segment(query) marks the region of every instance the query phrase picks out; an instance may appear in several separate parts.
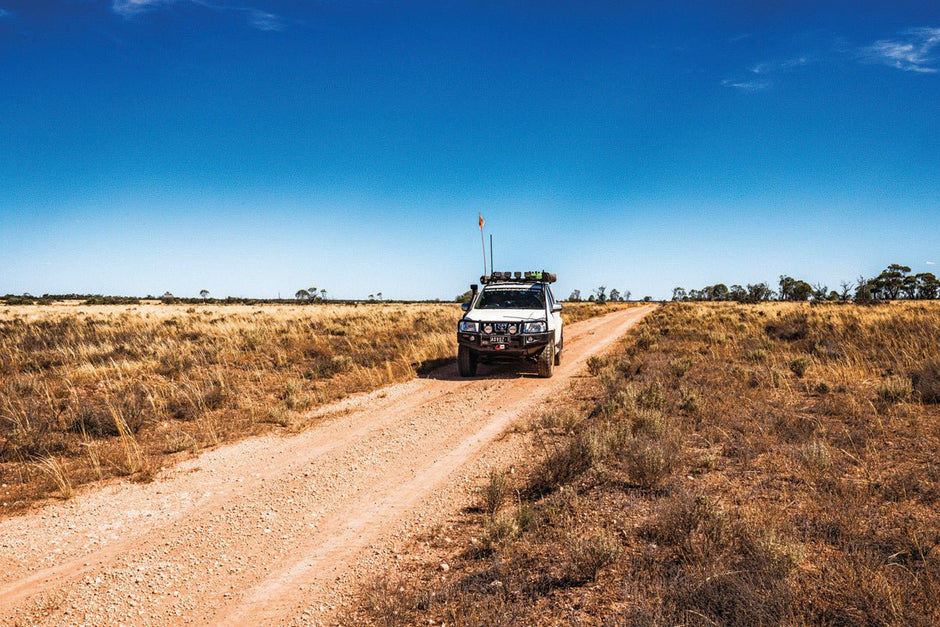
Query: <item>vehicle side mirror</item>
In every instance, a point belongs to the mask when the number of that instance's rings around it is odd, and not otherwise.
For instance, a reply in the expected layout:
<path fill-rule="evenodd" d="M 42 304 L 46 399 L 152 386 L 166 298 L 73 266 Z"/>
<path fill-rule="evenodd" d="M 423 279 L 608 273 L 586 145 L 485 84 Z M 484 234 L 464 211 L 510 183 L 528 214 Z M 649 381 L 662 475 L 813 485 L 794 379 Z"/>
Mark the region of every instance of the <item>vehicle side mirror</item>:
<path fill-rule="evenodd" d="M 562 311 L 563 308 L 561 304 L 556 302 L 552 307 L 552 311 L 553 313 Z"/>
<path fill-rule="evenodd" d="M 466 312 L 467 311 L 469 311 L 470 307 L 470 303 L 468 302 L 463 302 L 465 303 L 461 303 L 461 309 Z"/>

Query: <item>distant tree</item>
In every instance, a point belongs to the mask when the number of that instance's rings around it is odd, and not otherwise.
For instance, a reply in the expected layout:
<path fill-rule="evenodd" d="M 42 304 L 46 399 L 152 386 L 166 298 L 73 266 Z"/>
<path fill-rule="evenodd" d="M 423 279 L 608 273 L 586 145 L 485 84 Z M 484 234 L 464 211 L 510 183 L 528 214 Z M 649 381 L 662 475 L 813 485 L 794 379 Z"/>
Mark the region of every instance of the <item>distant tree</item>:
<path fill-rule="evenodd" d="M 747 291 L 741 285 L 733 284 L 729 289 L 729 299 L 738 302 L 745 302 L 747 298 Z"/>
<path fill-rule="evenodd" d="M 774 297 L 775 293 L 767 284 L 766 282 L 755 284 L 747 284 L 747 295 L 746 302 L 756 303 L 769 300 Z"/>
<path fill-rule="evenodd" d="M 209 290 L 204 289 L 200 291 L 200 295 L 203 300 L 207 300 L 210 294 Z"/>
<path fill-rule="evenodd" d="M 702 290 L 704 294 L 705 300 L 716 301 L 721 301 L 728 300 L 728 289 L 726 285 L 722 283 L 719 283 L 712 286 L 707 286 Z"/>
<path fill-rule="evenodd" d="M 897 264 L 890 264 L 879 276 L 874 279 L 876 291 L 880 297 L 885 299 L 894 300 L 898 298 L 904 285 L 906 275 L 911 271 L 910 267 L 904 266 Z"/>
<path fill-rule="evenodd" d="M 678 302 L 684 301 L 688 299 L 688 294 L 685 288 L 677 286 L 678 287 L 673 288 L 672 295 L 672 300 Z"/>
<path fill-rule="evenodd" d="M 850 300 L 853 289 L 856 286 L 852 283 L 847 281 L 842 281 L 840 284 L 841 290 L 838 294 L 838 299 L 841 301 L 846 301 Z"/>
<path fill-rule="evenodd" d="M 321 287 L 320 292 L 320 299 L 324 301 L 327 300 L 327 289 Z"/>
<path fill-rule="evenodd" d="M 920 273 L 916 275 L 917 285 L 917 298 L 922 299 L 936 299 L 940 293 L 940 282 L 933 273 Z"/>
<path fill-rule="evenodd" d="M 648 295 L 643 297 L 643 301 L 646 302 L 651 302 L 652 298 Z"/>
<path fill-rule="evenodd" d="M 568 301 L 573 302 L 581 302 L 581 293 L 579 289 L 574 289 L 568 297 Z"/>
<path fill-rule="evenodd" d="M 472 298 L 472 290 L 468 290 L 454 298 L 455 302 L 460 303 L 468 303 Z"/>
<path fill-rule="evenodd" d="M 812 286 L 808 283 L 782 274 L 779 278 L 780 293 L 780 300 L 791 301 L 804 301 L 808 299 L 812 296 L 814 291 Z"/>
<path fill-rule="evenodd" d="M 299 289 L 295 294 L 296 300 L 301 301 L 307 301 L 310 297 L 310 293 L 305 289 Z"/>
<path fill-rule="evenodd" d="M 603 304 L 606 303 L 607 299 L 606 290 L 606 286 L 599 286 L 595 291 L 595 302 Z"/>
<path fill-rule="evenodd" d="M 368 297 L 369 300 L 375 300 L 375 295 L 373 294 L 369 294 Z"/>
<path fill-rule="evenodd" d="M 820 283 L 818 283 L 812 286 L 812 294 L 811 296 L 812 300 L 816 301 L 835 300 L 829 298 L 829 291 L 827 286 Z"/>
<path fill-rule="evenodd" d="M 623 293 L 623 300 L 625 301 L 629 301 L 631 296 L 631 291 L 626 289 Z"/>
<path fill-rule="evenodd" d="M 897 264 L 891 264 L 877 276 L 871 279 L 860 277 L 856 293 L 856 302 L 867 302 L 871 300 L 894 300 L 901 297 L 914 298 L 919 293 L 917 276 L 910 276 L 910 267 Z"/>
<path fill-rule="evenodd" d="M 617 302 L 621 301 L 621 296 L 619 291 L 615 288 L 610 290 L 609 300 L 612 302 Z"/>
<path fill-rule="evenodd" d="M 377 292 L 376 297 L 377 295 L 378 300 L 383 300 L 383 293 L 381 292 Z"/>
<path fill-rule="evenodd" d="M 861 276 L 857 279 L 854 296 L 854 301 L 859 304 L 871 304 L 877 300 L 876 285 L 875 287 L 874 279 L 868 280 Z"/>
<path fill-rule="evenodd" d="M 904 297 L 908 299 L 917 299 L 919 283 L 916 275 L 907 275 L 902 277 L 900 290 Z"/>
<path fill-rule="evenodd" d="M 591 294 L 588 299 L 588 302 L 595 302 L 595 295 L 593 294 Z"/>

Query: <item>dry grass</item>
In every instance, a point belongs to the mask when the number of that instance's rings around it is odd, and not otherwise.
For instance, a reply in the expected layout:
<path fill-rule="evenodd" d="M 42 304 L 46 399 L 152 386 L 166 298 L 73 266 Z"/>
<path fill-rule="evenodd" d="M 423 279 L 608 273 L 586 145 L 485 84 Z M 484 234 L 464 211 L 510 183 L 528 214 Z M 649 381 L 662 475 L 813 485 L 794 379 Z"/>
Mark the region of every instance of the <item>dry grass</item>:
<path fill-rule="evenodd" d="M 583 301 L 581 302 L 564 302 L 562 314 L 565 324 L 573 324 L 583 320 L 615 311 L 634 307 L 638 307 L 648 304 L 640 302 L 626 302 L 620 301 L 601 304 L 591 302 Z"/>
<path fill-rule="evenodd" d="M 671 304 L 650 315 L 617 354 L 591 362 L 594 381 L 574 391 L 583 400 L 531 422 L 533 442 L 544 460 L 527 475 L 519 472 L 512 488 L 521 497 L 513 506 L 503 505 L 497 517 L 469 512 L 462 521 L 462 553 L 441 556 L 452 568 L 443 584 L 430 567 L 405 570 L 407 598 L 423 600 L 399 606 L 411 623 L 570 625 L 932 625 L 940 623 L 940 393 L 940 304 L 927 302 L 877 306 L 786 304 Z M 375 618 L 367 612 L 355 616 L 368 622 Z M 471 537 L 499 539 L 475 544 Z"/>
<path fill-rule="evenodd" d="M 352 393 L 370 390 L 426 372 L 453 359 L 459 306 L 446 303 L 403 304 L 373 303 L 306 306 L 79 305 L 13 306 L 0 309 L 0 485 L 0 514 L 14 512 L 43 496 L 69 496 L 77 486 L 117 475 L 145 481 L 175 457 L 270 429 L 300 430 L 310 425 L 309 409 Z M 616 309 L 586 303 L 566 305 L 564 316 L 570 322 Z"/>
<path fill-rule="evenodd" d="M 73 486 L 114 475 L 146 479 L 171 456 L 276 427 L 303 428 L 308 422 L 303 413 L 320 403 L 410 377 L 453 357 L 454 326 L 460 310 L 453 304 L 372 304 L 360 306 L 82 306 L 72 305 L 8 307 L 0 313 L 0 483 L 6 484 L 0 493 L 5 513 L 22 507 L 40 495 L 70 494 Z"/>

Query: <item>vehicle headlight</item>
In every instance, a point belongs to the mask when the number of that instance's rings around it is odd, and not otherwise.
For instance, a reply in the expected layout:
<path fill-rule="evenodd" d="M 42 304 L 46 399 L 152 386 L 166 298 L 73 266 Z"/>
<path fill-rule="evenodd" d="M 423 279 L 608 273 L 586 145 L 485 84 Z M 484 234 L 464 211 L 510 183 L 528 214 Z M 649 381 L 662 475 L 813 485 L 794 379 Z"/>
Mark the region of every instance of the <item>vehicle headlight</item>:
<path fill-rule="evenodd" d="M 477 322 L 465 320 L 461 320 L 458 324 L 458 331 L 468 333 L 474 333 L 478 332 L 479 326 Z"/>
<path fill-rule="evenodd" d="M 546 321 L 537 321 L 535 322 L 530 322 L 524 323 L 523 328 L 523 333 L 544 333 L 547 329 L 547 325 Z"/>

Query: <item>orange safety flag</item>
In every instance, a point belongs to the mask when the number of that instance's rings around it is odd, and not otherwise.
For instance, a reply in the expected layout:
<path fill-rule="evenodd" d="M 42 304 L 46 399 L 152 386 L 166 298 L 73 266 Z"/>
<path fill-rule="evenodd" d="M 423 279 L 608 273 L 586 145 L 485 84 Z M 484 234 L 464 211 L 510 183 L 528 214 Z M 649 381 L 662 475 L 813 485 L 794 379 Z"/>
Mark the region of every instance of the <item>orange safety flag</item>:
<path fill-rule="evenodd" d="M 482 230 L 484 226 L 485 222 L 482 216 L 482 214 L 479 214 L 479 228 Z"/>

